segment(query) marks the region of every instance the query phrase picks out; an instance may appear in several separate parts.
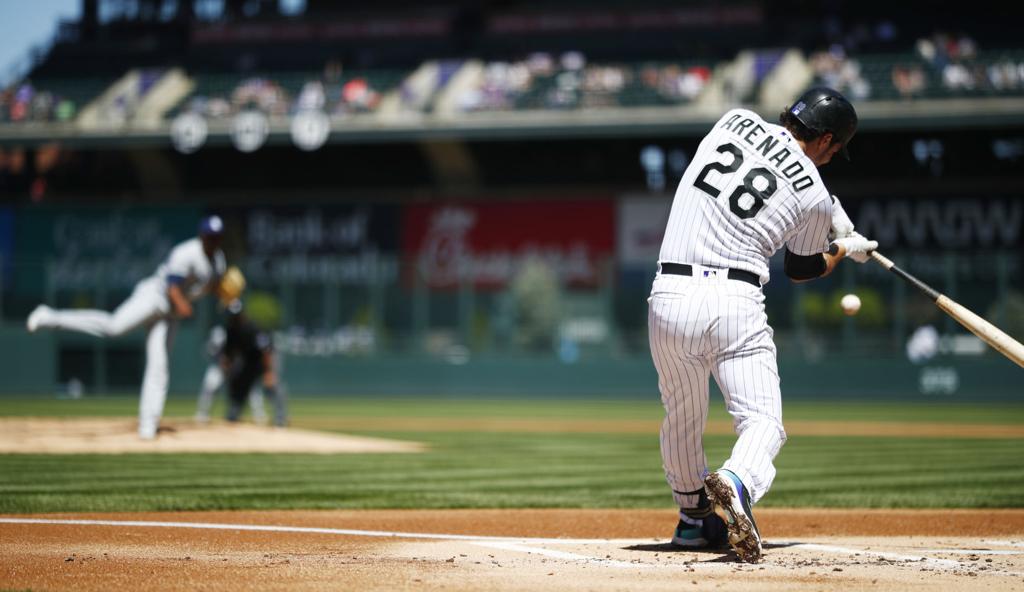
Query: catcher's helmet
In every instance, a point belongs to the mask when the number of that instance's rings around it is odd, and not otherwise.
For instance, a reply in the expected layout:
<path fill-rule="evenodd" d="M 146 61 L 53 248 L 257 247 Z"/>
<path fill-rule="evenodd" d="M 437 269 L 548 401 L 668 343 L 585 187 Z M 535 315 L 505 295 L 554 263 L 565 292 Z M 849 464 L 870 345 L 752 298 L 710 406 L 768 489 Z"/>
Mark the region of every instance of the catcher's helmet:
<path fill-rule="evenodd" d="M 826 87 L 814 87 L 805 92 L 787 109 L 791 114 L 808 128 L 821 134 L 832 132 L 835 141 L 842 144 L 841 153 L 849 161 L 847 145 L 857 130 L 858 118 L 855 110 L 851 103 L 839 92 Z"/>

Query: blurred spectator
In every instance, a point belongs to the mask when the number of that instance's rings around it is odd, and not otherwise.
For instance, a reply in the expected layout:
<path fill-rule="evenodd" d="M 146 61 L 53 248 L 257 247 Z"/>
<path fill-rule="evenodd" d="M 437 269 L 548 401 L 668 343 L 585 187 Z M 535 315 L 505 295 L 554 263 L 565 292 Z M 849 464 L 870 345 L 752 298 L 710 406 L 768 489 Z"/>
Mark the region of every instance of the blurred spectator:
<path fill-rule="evenodd" d="M 61 99 L 57 104 L 55 112 L 56 120 L 59 122 L 67 122 L 73 120 L 76 114 L 76 110 L 75 103 L 67 99 Z"/>
<path fill-rule="evenodd" d="M 711 77 L 711 70 L 705 66 L 694 66 L 684 69 L 674 63 L 653 69 L 654 83 L 650 85 L 657 90 L 662 97 L 671 102 L 686 102 L 694 100 L 700 93 Z M 652 73 L 648 71 L 644 77 L 645 84 L 650 82 Z"/>
<path fill-rule="evenodd" d="M 1024 87 L 1024 62 L 1015 62 L 1009 58 L 1005 58 L 988 66 L 988 76 L 995 91 L 1014 91 Z"/>
<path fill-rule="evenodd" d="M 616 102 L 616 95 L 622 92 L 630 77 L 624 68 L 616 66 L 588 66 L 584 69 L 580 88 L 582 95 L 582 101 L 581 106 L 586 108 L 614 106 Z"/>
<path fill-rule="evenodd" d="M 342 86 L 340 100 L 335 109 L 335 113 L 356 113 L 373 111 L 380 102 L 380 94 L 372 88 L 366 79 L 362 77 L 357 77 L 348 81 Z"/>
<path fill-rule="evenodd" d="M 75 103 L 48 90 L 37 90 L 31 81 L 22 81 L 0 91 L 0 122 L 39 122 L 68 121 L 74 117 L 76 111 Z"/>
<path fill-rule="evenodd" d="M 828 51 L 818 52 L 812 55 L 810 59 L 812 69 L 819 83 L 835 89 L 856 100 L 864 100 L 870 98 L 871 92 L 871 85 L 862 74 L 859 62 L 848 57 L 844 48 L 839 45 L 833 45 Z"/>
<path fill-rule="evenodd" d="M 974 39 L 964 34 L 953 35 L 940 31 L 926 38 L 919 39 L 916 44 L 916 51 L 941 77 L 943 88 L 954 93 L 969 93 L 993 89 L 997 90 L 1007 90 L 1004 71 L 987 68 L 979 62 L 979 49 Z"/>
<path fill-rule="evenodd" d="M 232 106 L 236 112 L 252 108 L 260 110 L 270 115 L 280 115 L 286 113 L 288 105 L 286 94 L 277 82 L 263 77 L 254 77 L 242 81 L 233 91 L 231 97 Z"/>
<path fill-rule="evenodd" d="M 892 69 L 892 81 L 901 98 L 907 99 L 920 97 L 925 89 L 926 85 L 926 78 L 923 69 L 918 65 L 907 65 L 895 64 Z"/>
<path fill-rule="evenodd" d="M 51 121 L 55 104 L 52 93 L 44 91 L 36 93 L 33 97 L 31 103 L 31 119 L 38 121 Z"/>
<path fill-rule="evenodd" d="M 549 109 L 572 108 L 577 106 L 580 102 L 581 94 L 580 90 L 581 84 L 581 76 L 579 71 L 575 70 L 569 70 L 558 73 L 555 77 L 555 88 L 551 89 L 546 95 L 542 107 Z"/>
<path fill-rule="evenodd" d="M 513 107 L 515 99 L 531 89 L 534 82 L 534 72 L 541 72 L 549 70 L 549 63 L 543 59 L 533 59 L 529 61 L 512 63 L 504 62 L 491 62 L 485 66 L 480 85 L 464 93 L 459 98 L 459 107 L 465 111 L 509 109 Z"/>
<path fill-rule="evenodd" d="M 943 85 L 950 90 L 974 90 L 976 83 L 973 75 L 965 64 L 954 62 L 946 65 L 942 71 L 942 75 Z"/>
<path fill-rule="evenodd" d="M 518 62 L 491 62 L 486 64 L 479 85 L 465 91 L 457 100 L 462 111 L 481 111 L 518 109 L 562 109 L 615 107 L 648 104 L 679 103 L 693 101 L 711 77 L 711 70 L 704 66 L 683 67 L 676 63 L 635 65 L 627 64 L 590 64 L 584 54 L 575 51 L 563 53 L 557 60 L 550 54 L 539 51 Z"/>
<path fill-rule="evenodd" d="M 229 92 L 227 97 L 211 94 L 196 94 L 189 99 L 187 110 L 212 118 L 231 116 L 245 110 L 255 109 L 271 116 L 280 116 L 300 111 L 319 110 L 338 115 L 373 112 L 379 105 L 385 90 L 376 88 L 368 77 L 354 76 L 346 81 L 341 63 L 336 60 L 329 60 L 319 78 L 315 74 L 306 78 L 296 92 L 290 93 L 279 81 L 267 76 L 256 76 L 243 79 Z"/>
<path fill-rule="evenodd" d="M 323 81 L 318 80 L 306 81 L 303 86 L 296 103 L 296 110 L 301 111 L 318 110 L 322 110 L 326 103 L 326 94 Z"/>

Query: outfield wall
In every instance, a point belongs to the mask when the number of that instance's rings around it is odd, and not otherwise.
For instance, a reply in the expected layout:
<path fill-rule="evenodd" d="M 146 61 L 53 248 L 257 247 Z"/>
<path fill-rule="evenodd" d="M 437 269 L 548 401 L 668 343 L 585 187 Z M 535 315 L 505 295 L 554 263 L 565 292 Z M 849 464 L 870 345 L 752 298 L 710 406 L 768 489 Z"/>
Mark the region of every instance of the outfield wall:
<path fill-rule="evenodd" d="M 591 356 L 571 363 L 554 356 L 510 354 L 428 356 L 420 353 L 364 356 L 284 356 L 282 377 L 290 393 L 301 396 L 385 396 L 584 397 L 658 398 L 657 377 L 649 357 L 637 354 L 617 357 Z M 899 359 L 836 355 L 813 362 L 783 353 L 779 362 L 784 397 L 806 399 L 866 399 L 970 402 L 975 401 L 1024 402 L 1020 368 L 993 352 L 970 357 L 941 355 L 919 365 Z M 51 334 L 26 336 L 22 327 L 4 326 L 0 332 L 0 347 L 5 351 L 4 374 L 0 395 L 37 394 L 41 396 L 65 396 L 69 374 L 60 375 L 57 352 L 58 338 Z M 207 361 L 200 353 L 203 337 L 193 326 L 182 329 L 173 352 L 171 389 L 175 396 L 190 397 L 197 392 Z M 140 350 L 134 362 L 115 379 L 108 375 L 109 384 L 98 394 L 135 392 L 142 362 Z M 86 396 L 97 394 L 95 368 L 79 363 Z M 134 352 L 141 344 L 141 337 L 122 339 L 112 347 Z"/>
<path fill-rule="evenodd" d="M 248 275 L 247 313 L 272 332 L 292 393 L 356 395 L 399 394 L 502 396 L 658 396 L 646 338 L 646 301 L 670 201 L 667 195 L 558 200 L 300 205 L 269 205 L 221 209 L 229 228 L 224 250 Z M 155 207 L 33 206 L 0 209 L 0 343 L 3 353 L 0 394 L 58 393 L 74 380 L 91 393 L 135 392 L 142 372 L 142 332 L 109 342 L 65 333 L 26 334 L 23 319 L 39 301 L 60 307 L 113 309 L 154 268 L 173 244 L 190 236 L 202 211 L 196 206 Z M 845 263 L 830 278 L 797 286 L 785 279 L 776 256 L 766 291 L 766 310 L 778 345 L 784 394 L 790 397 L 837 397 L 1005 399 L 1024 395 L 1020 369 L 996 354 L 902 282 L 877 266 Z M 1024 231 L 1024 200 L 879 200 L 846 203 L 861 228 L 887 245 L 887 256 L 1020 339 L 1024 337 L 1024 278 L 1020 248 Z M 172 391 L 194 393 L 208 361 L 204 348 L 208 330 L 222 318 L 213 303 L 204 300 L 179 332 L 173 355 Z M 851 291 L 865 303 L 857 317 L 843 317 L 837 301 Z"/>

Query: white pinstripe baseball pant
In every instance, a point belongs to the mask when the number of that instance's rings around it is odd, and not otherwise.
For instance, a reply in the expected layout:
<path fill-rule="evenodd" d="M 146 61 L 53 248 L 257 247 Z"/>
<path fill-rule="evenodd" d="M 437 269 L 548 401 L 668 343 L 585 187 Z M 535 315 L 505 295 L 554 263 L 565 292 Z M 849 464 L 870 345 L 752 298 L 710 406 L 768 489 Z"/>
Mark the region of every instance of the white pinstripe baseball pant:
<path fill-rule="evenodd" d="M 661 450 L 666 478 L 674 493 L 675 502 L 682 508 L 696 508 L 697 496 L 678 493 L 701 490 L 708 469 L 702 441 L 708 410 L 709 374 L 713 375 L 723 394 L 738 437 L 730 457 L 723 466 L 741 478 L 755 503 L 767 492 L 776 474 L 773 461 L 786 438 L 782 423 L 781 398 L 772 329 L 768 326 L 762 290 L 744 282 L 726 279 L 724 270 L 709 278 L 701 277 L 705 268 L 694 266 L 695 276 L 660 275 L 655 279 L 649 301 L 649 335 L 652 357 L 659 376 L 659 388 L 666 414 L 661 431 Z"/>

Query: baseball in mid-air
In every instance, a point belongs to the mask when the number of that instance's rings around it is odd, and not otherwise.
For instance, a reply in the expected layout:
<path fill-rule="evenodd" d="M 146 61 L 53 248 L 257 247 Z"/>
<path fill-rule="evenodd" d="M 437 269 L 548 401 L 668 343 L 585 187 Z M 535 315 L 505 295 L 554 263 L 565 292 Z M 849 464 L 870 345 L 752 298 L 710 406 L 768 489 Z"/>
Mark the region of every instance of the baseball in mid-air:
<path fill-rule="evenodd" d="M 861 300 L 856 294 L 846 294 L 841 298 L 840 305 L 844 313 L 845 314 L 851 316 L 857 314 L 861 306 Z"/>

